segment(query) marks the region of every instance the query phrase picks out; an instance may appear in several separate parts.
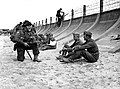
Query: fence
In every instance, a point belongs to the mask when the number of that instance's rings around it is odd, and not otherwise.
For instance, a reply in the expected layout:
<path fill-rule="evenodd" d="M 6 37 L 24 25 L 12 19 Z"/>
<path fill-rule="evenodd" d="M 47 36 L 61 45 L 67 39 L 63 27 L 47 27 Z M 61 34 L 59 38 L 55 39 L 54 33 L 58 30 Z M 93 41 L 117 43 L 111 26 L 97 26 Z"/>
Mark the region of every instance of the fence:
<path fill-rule="evenodd" d="M 97 13 L 100 13 L 100 9 L 102 8 L 102 12 L 103 12 L 116 9 L 120 8 L 120 0 L 99 0 L 99 2 L 94 3 L 90 5 L 84 5 L 81 9 L 81 7 L 74 10 L 70 10 L 67 12 L 65 12 L 65 16 L 64 20 L 68 20 L 68 19 L 80 17 L 84 15 L 85 13 L 85 15 L 89 15 Z M 50 23 L 55 23 L 56 21 L 56 17 L 52 17 L 52 22 L 48 21 Z M 48 24 L 44 22 L 46 21 L 43 21 L 45 26 L 45 24 Z M 43 23 L 41 24 L 43 25 Z"/>

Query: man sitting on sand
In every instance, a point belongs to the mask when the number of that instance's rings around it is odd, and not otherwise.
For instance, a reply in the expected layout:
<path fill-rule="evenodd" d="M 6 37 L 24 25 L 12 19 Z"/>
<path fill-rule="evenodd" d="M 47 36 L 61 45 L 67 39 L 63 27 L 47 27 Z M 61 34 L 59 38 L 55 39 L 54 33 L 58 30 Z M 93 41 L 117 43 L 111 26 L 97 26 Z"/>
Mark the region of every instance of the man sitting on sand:
<path fill-rule="evenodd" d="M 82 45 L 83 43 L 80 39 L 80 35 L 77 33 L 73 33 L 73 35 L 74 43 L 70 46 L 66 44 L 64 46 L 62 50 L 61 49 L 59 53 L 64 57 L 67 58 L 74 52 L 72 52 L 73 50 L 72 51 L 73 47 L 75 47 L 77 45 Z"/>
<path fill-rule="evenodd" d="M 62 58 L 64 59 L 60 62 L 66 62 L 66 63 L 70 62 L 74 62 L 75 60 L 79 58 L 84 57 L 85 61 L 88 62 L 92 63 L 97 61 L 99 58 L 99 50 L 97 45 L 93 39 L 90 37 L 92 37 L 92 33 L 88 31 L 85 31 L 84 34 L 84 39 L 86 42 L 81 45 L 78 45 L 72 48 L 72 52 L 74 53 L 67 58 Z"/>
<path fill-rule="evenodd" d="M 43 50 L 56 49 L 57 43 L 57 42 L 53 36 L 53 34 L 49 33 L 50 34 L 46 34 L 46 44 L 40 49 Z"/>

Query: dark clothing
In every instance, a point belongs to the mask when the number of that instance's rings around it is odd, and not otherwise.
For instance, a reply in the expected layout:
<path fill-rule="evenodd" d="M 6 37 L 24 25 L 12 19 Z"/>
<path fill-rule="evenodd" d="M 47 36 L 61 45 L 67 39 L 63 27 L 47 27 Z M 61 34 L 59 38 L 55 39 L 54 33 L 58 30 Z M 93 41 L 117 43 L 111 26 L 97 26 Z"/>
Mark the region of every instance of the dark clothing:
<path fill-rule="evenodd" d="M 12 31 L 10 35 L 11 35 L 10 38 L 12 42 L 16 43 L 15 36 L 17 32 L 18 31 L 23 29 L 21 25 L 22 24 L 17 24 Z"/>
<path fill-rule="evenodd" d="M 85 42 L 85 43 L 80 46 L 82 47 L 75 47 L 77 48 L 73 51 L 81 50 L 85 50 L 86 48 L 89 53 L 94 53 L 99 52 L 98 47 L 94 40 L 93 39 L 89 39 L 89 40 Z"/>
<path fill-rule="evenodd" d="M 18 43 L 15 44 L 17 50 L 18 47 L 20 49 L 21 48 L 25 50 L 33 50 L 33 54 L 36 55 L 40 54 L 39 53 L 38 46 L 37 48 L 37 43 L 31 44 L 27 44 L 30 46 L 26 46 L 22 44 Z"/>
<path fill-rule="evenodd" d="M 89 40 L 85 42 L 85 43 L 80 46 L 76 46 L 74 49 L 74 54 L 69 57 L 71 60 L 77 59 L 78 58 L 83 57 L 89 62 L 96 62 L 98 60 L 99 56 L 99 50 L 97 45 L 93 39 L 89 39 Z"/>
<path fill-rule="evenodd" d="M 23 27 L 23 29 L 17 31 L 15 36 L 16 44 L 14 45 L 14 49 L 17 49 L 17 58 L 19 61 L 23 61 L 25 57 L 24 56 L 25 50 L 33 50 L 33 54 L 36 55 L 40 54 L 39 53 L 38 47 L 37 44 L 37 40 L 35 34 L 35 32 L 33 31 L 27 31 L 29 30 L 25 27 Z M 30 46 L 25 46 L 24 43 L 26 43 Z"/>
<path fill-rule="evenodd" d="M 80 40 L 75 40 L 73 44 L 71 46 L 67 45 L 64 46 L 64 48 L 66 48 L 61 50 L 63 56 L 68 57 L 70 56 L 72 51 L 73 51 L 72 48 L 78 45 L 82 45 L 82 41 Z M 68 52 L 68 56 L 67 54 Z"/>
<path fill-rule="evenodd" d="M 60 15 L 61 11 L 60 8 L 57 12 L 56 16 L 59 17 L 61 17 L 61 13 Z"/>
<path fill-rule="evenodd" d="M 61 15 L 61 11 L 60 8 L 57 12 L 56 16 L 57 18 L 57 26 L 60 27 L 62 19 L 63 19 L 63 16 Z"/>

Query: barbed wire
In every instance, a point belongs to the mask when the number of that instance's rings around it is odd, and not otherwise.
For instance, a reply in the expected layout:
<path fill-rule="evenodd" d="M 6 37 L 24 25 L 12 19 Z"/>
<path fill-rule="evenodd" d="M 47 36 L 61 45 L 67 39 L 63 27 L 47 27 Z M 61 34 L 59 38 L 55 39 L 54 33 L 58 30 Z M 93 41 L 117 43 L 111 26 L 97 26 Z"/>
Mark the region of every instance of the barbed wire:
<path fill-rule="evenodd" d="M 103 12 L 106 11 L 108 11 L 114 9 L 120 8 L 120 0 L 103 0 Z M 86 5 L 86 15 L 88 15 L 96 13 L 100 13 L 100 1 L 98 2 L 96 2 L 92 4 L 88 5 Z M 78 8 L 74 9 L 74 17 L 78 17 L 83 16 L 83 6 L 82 8 Z M 65 17 L 64 20 L 71 19 L 72 15 L 72 14 L 71 10 L 67 10 L 65 13 Z M 52 23 L 56 22 L 56 17 L 52 17 Z M 44 20 L 43 22 L 45 22 Z"/>
<path fill-rule="evenodd" d="M 105 1 L 104 1 L 103 6 L 103 8 L 104 6 L 103 11 L 108 11 L 114 9 L 120 8 L 120 0 L 107 0 Z"/>

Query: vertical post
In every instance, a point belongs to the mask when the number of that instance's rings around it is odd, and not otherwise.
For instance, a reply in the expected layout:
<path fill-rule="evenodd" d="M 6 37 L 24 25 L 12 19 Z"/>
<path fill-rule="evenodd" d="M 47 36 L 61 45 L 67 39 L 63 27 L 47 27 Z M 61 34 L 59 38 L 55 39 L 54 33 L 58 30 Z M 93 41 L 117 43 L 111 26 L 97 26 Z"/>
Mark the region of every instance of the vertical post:
<path fill-rule="evenodd" d="M 40 25 L 40 20 L 39 22 L 39 27 Z"/>
<path fill-rule="evenodd" d="M 56 24 L 58 20 L 56 17 Z"/>
<path fill-rule="evenodd" d="M 37 26 L 37 21 L 36 23 L 36 28 Z"/>
<path fill-rule="evenodd" d="M 104 12 L 103 11 L 103 0 L 100 0 L 100 13 Z"/>
<path fill-rule="evenodd" d="M 46 17 L 45 23 L 47 26 L 47 19 Z"/>
<path fill-rule="evenodd" d="M 42 21 L 42 27 L 43 25 L 43 19 Z"/>
<path fill-rule="evenodd" d="M 38 31 L 40 28 L 40 22 L 39 20 L 38 27 Z"/>
<path fill-rule="evenodd" d="M 52 17 L 50 17 L 50 25 L 52 22 Z"/>
<path fill-rule="evenodd" d="M 74 17 L 74 10 L 72 8 L 71 13 L 71 19 L 75 18 Z"/>
<path fill-rule="evenodd" d="M 83 5 L 83 16 L 86 16 L 86 5 Z"/>
<path fill-rule="evenodd" d="M 33 25 L 35 26 L 35 22 Z"/>
<path fill-rule="evenodd" d="M 63 12 L 62 22 L 63 21 L 64 21 L 65 16 L 65 12 Z"/>

